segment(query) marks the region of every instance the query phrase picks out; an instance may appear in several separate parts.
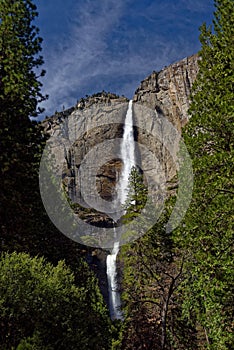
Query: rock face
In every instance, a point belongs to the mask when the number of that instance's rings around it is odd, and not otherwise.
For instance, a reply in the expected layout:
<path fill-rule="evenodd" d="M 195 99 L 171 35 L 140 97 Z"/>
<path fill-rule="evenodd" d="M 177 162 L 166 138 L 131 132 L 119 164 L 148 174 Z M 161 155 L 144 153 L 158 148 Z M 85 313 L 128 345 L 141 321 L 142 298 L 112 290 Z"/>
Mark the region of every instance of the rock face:
<path fill-rule="evenodd" d="M 140 103 L 163 114 L 179 131 L 188 122 L 188 115 L 187 113 L 189 105 L 189 97 L 191 92 L 191 88 L 198 73 L 198 55 L 193 55 L 193 56 L 186 58 L 165 68 L 158 73 L 154 72 L 142 82 L 136 91 L 132 101 Z"/>
<path fill-rule="evenodd" d="M 111 224 L 108 218 L 101 214 L 88 210 L 99 196 L 107 202 L 111 202 L 115 195 L 116 182 L 121 171 L 122 163 L 120 157 L 119 149 L 120 140 L 123 134 L 123 125 L 128 105 L 128 99 L 111 93 L 102 92 L 78 101 L 77 105 L 65 111 L 56 114 L 43 122 L 45 130 L 56 140 L 53 145 L 58 170 L 63 163 L 62 176 L 64 185 L 72 201 L 82 203 L 80 175 L 81 164 L 87 170 L 86 174 L 92 178 L 92 182 L 82 184 L 85 193 L 90 193 L 87 199 L 89 204 L 83 212 L 80 206 L 76 208 L 78 214 L 81 211 L 82 218 L 86 218 L 88 222 L 102 222 L 107 226 Z M 146 148 L 146 152 L 137 146 L 138 164 L 146 174 L 148 172 L 157 184 L 161 181 L 169 183 L 176 173 L 176 156 L 181 129 L 188 121 L 189 98 L 192 86 L 198 71 L 198 56 L 194 55 L 171 65 L 158 73 L 154 72 L 142 82 L 135 92 L 133 99 L 133 113 L 135 124 L 135 141 Z M 159 165 L 152 165 L 152 159 L 148 159 L 147 149 L 155 154 Z M 172 135 L 170 125 L 175 127 L 176 135 Z M 99 157 L 101 166 L 93 165 Z M 158 166 L 164 174 L 164 181 L 158 170 Z M 163 123 L 163 119 L 169 121 L 170 126 Z M 108 140 L 113 145 L 107 144 Z"/>
<path fill-rule="evenodd" d="M 176 174 L 177 169 L 176 165 L 181 131 L 182 127 L 188 122 L 188 112 L 191 89 L 198 72 L 198 55 L 193 55 L 169 66 L 158 73 L 154 72 L 142 82 L 136 91 L 133 98 L 134 104 L 134 118 L 136 123 L 139 127 L 137 131 L 137 139 L 138 143 L 142 144 L 149 150 L 156 154 L 162 171 L 163 171 L 166 190 L 174 186 L 170 182 Z M 152 168 L 152 161 L 143 156 L 143 161 L 142 168 L 144 172 L 148 169 Z M 157 174 L 157 167 L 154 167 L 153 174 Z"/>
<path fill-rule="evenodd" d="M 128 106 L 128 99 L 124 97 L 120 97 L 113 94 L 101 92 L 85 99 L 81 99 L 76 106 L 68 111 L 61 112 L 50 118 L 47 118 L 43 123 L 45 130 L 50 136 L 52 151 L 54 158 L 54 166 L 57 170 L 57 174 L 61 175 L 64 186 L 72 202 L 81 204 L 75 206 L 75 212 L 81 216 L 88 223 L 107 226 L 112 225 L 112 220 L 106 216 L 89 209 L 96 206 L 94 204 L 98 196 L 105 201 L 111 202 L 115 195 L 117 180 L 121 171 L 122 163 L 120 159 L 119 145 L 123 132 L 123 125 Z"/>

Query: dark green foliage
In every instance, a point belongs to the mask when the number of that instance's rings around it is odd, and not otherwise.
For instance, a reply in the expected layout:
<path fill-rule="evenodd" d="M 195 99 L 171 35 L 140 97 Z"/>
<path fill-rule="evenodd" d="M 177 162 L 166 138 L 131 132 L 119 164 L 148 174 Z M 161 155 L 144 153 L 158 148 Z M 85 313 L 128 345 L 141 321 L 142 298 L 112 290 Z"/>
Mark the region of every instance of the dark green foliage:
<path fill-rule="evenodd" d="M 36 212 L 39 201 L 38 180 L 38 165 L 44 140 L 40 127 L 30 121 L 29 116 L 37 114 L 37 102 L 43 99 L 40 91 L 41 85 L 37 78 L 35 70 L 44 62 L 39 55 L 41 40 L 38 36 L 38 29 L 31 24 L 37 14 L 35 6 L 31 1 L 18 0 L 18 1 L 3 0 L 0 4 L 0 77 L 1 81 L 0 88 L 0 178 L 1 185 L 0 196 L 1 205 L 0 214 L 0 224 L 2 236 L 2 244 L 9 248 L 8 241 L 14 246 L 20 239 L 22 243 L 21 231 L 30 230 L 33 226 L 36 230 L 37 223 L 32 222 L 32 212 Z"/>
<path fill-rule="evenodd" d="M 168 212 L 164 212 L 158 223 L 141 238 L 135 242 L 121 248 L 121 258 L 124 264 L 124 269 L 122 285 L 123 287 L 123 293 L 122 297 L 126 315 L 124 333 L 123 331 L 122 349 L 177 349 L 183 350 L 196 349 L 195 329 L 189 325 L 187 321 L 182 319 L 181 310 L 182 301 L 181 296 L 177 289 L 183 278 L 182 267 L 183 269 L 183 261 L 180 257 L 175 255 L 175 249 L 170 234 L 166 232 L 165 227 L 169 217 L 169 212 L 172 207 L 168 201 L 167 206 Z"/>
<path fill-rule="evenodd" d="M 0 4 L 0 54 L 1 58 L 0 73 L 0 162 L 0 217 L 1 249 L 11 251 L 16 250 L 29 252 L 34 255 L 44 255 L 54 262 L 66 258 L 67 262 L 77 263 L 78 250 L 79 246 L 70 241 L 57 231 L 48 218 L 41 201 L 39 189 L 39 164 L 46 138 L 39 124 L 30 121 L 29 116 L 37 114 L 37 104 L 43 97 L 40 91 L 41 85 L 35 72 L 43 62 L 42 57 L 38 56 L 41 49 L 41 39 L 38 35 L 38 29 L 31 23 L 37 15 L 35 4 L 27 0 L 3 0 Z"/>
<path fill-rule="evenodd" d="M 221 350 L 230 349 L 233 344 L 231 325 L 233 298 L 232 286 L 233 282 L 233 260 L 231 255 L 233 247 L 234 189 L 233 179 L 234 149 L 234 55 L 234 5 L 232 0 L 215 1 L 216 7 L 213 31 L 204 25 L 201 29 L 201 38 L 202 48 L 200 52 L 201 57 L 199 74 L 195 84 L 190 111 L 192 117 L 183 134 L 188 149 L 192 158 L 195 177 L 193 198 L 182 228 L 176 232 L 175 238 L 181 250 L 185 256 L 187 275 L 181 288 L 184 293 L 184 315 L 196 321 L 200 335 L 203 340 L 202 344 L 209 349 Z"/>
<path fill-rule="evenodd" d="M 0 90 L 0 102 L 1 107 L 0 111 L 6 113 L 22 115 L 35 115 L 37 112 L 37 106 L 38 100 L 43 100 L 44 98 L 40 92 L 41 86 L 35 70 L 41 66 L 43 62 L 42 57 L 38 55 L 41 49 L 41 44 L 42 40 L 38 35 L 39 30 L 31 23 L 37 15 L 36 7 L 31 0 L 2 0 L 0 6 L 0 16 L 1 20 L 0 27 L 0 59 L 1 63 L 0 68 L 1 85 Z M 41 71 L 38 76 L 43 76 L 45 71 Z"/>
<path fill-rule="evenodd" d="M 144 184 L 144 180 L 142 175 L 139 170 L 139 169 L 134 166 L 133 165 L 129 178 L 128 193 L 127 198 L 125 202 L 124 207 L 126 211 L 125 219 L 132 219 L 139 214 L 144 207 L 147 199 L 147 195 L 148 193 L 146 185 Z"/>
<path fill-rule="evenodd" d="M 0 341 L 2 348 L 9 349 L 15 348 L 20 349 L 54 349 L 58 350 L 71 349 L 110 349 L 110 336 L 108 328 L 108 315 L 97 287 L 96 281 L 90 276 L 87 280 L 86 285 L 77 287 L 74 274 L 61 260 L 56 267 L 48 263 L 42 258 L 31 258 L 26 254 L 22 253 L 2 254 L 0 262 L 0 318 L 1 322 Z"/>

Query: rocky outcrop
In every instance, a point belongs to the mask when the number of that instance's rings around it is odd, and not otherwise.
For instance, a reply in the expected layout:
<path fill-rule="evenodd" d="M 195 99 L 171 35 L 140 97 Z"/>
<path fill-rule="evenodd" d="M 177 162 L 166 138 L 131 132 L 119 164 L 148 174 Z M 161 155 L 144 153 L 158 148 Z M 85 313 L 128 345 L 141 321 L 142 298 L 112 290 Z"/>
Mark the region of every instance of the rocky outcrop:
<path fill-rule="evenodd" d="M 187 123 L 188 119 L 189 96 L 190 96 L 192 86 L 197 75 L 198 71 L 198 55 L 193 55 L 169 66 L 164 68 L 161 72 L 154 72 L 148 77 L 141 82 L 134 95 L 133 100 L 152 109 L 156 109 L 157 112 L 163 114 L 179 131 Z"/>
<path fill-rule="evenodd" d="M 75 111 L 79 111 L 86 110 L 99 104 L 111 105 L 114 102 L 127 102 L 128 100 L 127 98 L 123 96 L 119 96 L 113 93 L 103 91 L 98 93 L 91 95 L 93 96 L 86 95 L 86 97 L 79 100 L 76 105 L 68 109 L 58 112 L 56 110 L 55 114 L 50 117 L 46 117 L 46 118 L 42 123 L 44 127 L 46 132 L 51 135 L 57 129 L 59 128 L 55 127 L 61 124 L 60 123 L 64 121 L 64 119 L 68 117 Z"/>

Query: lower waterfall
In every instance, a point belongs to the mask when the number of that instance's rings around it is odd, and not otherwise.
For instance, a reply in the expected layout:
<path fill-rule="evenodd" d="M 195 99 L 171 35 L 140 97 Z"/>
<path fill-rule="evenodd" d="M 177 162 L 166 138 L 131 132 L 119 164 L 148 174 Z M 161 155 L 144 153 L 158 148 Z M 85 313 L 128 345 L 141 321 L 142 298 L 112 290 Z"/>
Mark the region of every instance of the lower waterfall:
<path fill-rule="evenodd" d="M 123 163 L 123 167 L 119 181 L 117 185 L 117 196 L 119 205 L 124 205 L 127 195 L 128 180 L 131 170 L 135 163 L 134 138 L 133 128 L 132 105 L 132 100 L 130 100 L 125 120 L 123 137 L 121 145 L 121 158 Z M 123 314 L 121 310 L 121 301 L 117 277 L 117 268 L 116 263 L 117 255 L 119 251 L 119 243 L 116 237 L 112 251 L 107 257 L 106 261 L 107 271 L 108 288 L 109 296 L 109 305 L 110 315 L 112 320 L 117 319 L 123 319 Z"/>
<path fill-rule="evenodd" d="M 108 255 L 106 260 L 107 270 L 108 287 L 109 299 L 109 305 L 110 315 L 111 319 L 123 319 L 123 317 L 121 309 L 121 303 L 120 294 L 118 288 L 117 275 L 117 271 L 116 260 L 119 249 L 119 242 L 115 242 L 114 245 L 112 252 Z"/>

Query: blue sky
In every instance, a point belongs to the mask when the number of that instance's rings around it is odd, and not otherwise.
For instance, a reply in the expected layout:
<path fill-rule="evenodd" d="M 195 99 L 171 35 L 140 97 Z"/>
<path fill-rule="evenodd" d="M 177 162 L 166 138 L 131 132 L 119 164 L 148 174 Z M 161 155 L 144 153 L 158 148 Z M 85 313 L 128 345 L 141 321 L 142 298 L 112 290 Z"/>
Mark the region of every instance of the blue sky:
<path fill-rule="evenodd" d="M 197 52 L 200 48 L 199 37 L 199 27 L 203 23 L 211 24 L 213 15 L 213 0 L 65 0 L 35 0 L 39 14 L 36 24 L 40 29 L 40 34 L 44 39 L 42 52 L 45 62 L 46 75 L 42 80 L 44 93 L 49 94 L 49 100 L 44 103 L 46 110 L 45 115 L 51 115 L 56 111 L 73 106 L 80 98 L 103 90 L 113 92 L 131 98 L 141 81 L 154 70 L 159 71 L 165 66 Z"/>

